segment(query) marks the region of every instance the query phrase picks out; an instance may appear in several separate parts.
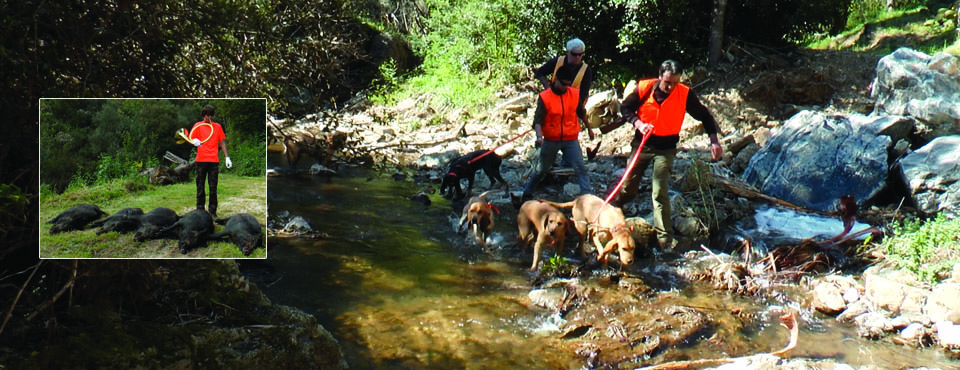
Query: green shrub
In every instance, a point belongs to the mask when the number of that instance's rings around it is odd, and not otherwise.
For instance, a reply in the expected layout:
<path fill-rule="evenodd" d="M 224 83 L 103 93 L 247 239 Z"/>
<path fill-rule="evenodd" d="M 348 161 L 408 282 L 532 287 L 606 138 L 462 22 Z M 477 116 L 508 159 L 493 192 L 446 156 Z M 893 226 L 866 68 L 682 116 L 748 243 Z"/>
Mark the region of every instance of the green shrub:
<path fill-rule="evenodd" d="M 947 220 L 941 213 L 935 218 L 927 221 L 912 219 L 905 220 L 902 224 L 893 226 L 893 235 L 882 242 L 880 247 L 885 251 L 886 258 L 892 261 L 899 267 L 911 271 L 924 281 L 933 282 L 938 280 L 940 274 L 947 271 L 955 264 L 960 262 L 960 219 Z"/>
<path fill-rule="evenodd" d="M 254 138 L 244 140 L 228 148 L 233 166 L 232 171 L 239 176 L 249 176 L 253 177 L 260 176 L 265 176 L 266 166 L 266 156 L 265 158 L 266 145 L 265 141 L 261 138 L 254 137 Z"/>

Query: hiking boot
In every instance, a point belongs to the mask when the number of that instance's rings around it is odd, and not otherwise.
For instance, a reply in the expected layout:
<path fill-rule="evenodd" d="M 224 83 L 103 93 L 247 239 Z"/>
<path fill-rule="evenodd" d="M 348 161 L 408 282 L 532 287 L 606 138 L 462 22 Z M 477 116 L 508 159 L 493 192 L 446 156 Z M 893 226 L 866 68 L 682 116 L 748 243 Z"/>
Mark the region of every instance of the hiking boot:
<path fill-rule="evenodd" d="M 676 246 L 676 241 L 671 239 L 669 240 L 659 240 L 659 245 L 662 250 L 671 250 L 675 248 Z"/>

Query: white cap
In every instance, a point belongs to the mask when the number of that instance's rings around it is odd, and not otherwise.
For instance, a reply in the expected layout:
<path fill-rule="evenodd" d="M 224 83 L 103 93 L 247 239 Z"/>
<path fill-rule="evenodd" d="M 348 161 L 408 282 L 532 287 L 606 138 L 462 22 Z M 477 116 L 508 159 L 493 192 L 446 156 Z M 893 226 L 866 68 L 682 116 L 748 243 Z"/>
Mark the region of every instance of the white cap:
<path fill-rule="evenodd" d="M 585 49 L 585 45 L 583 41 L 578 38 L 573 38 L 567 42 L 566 47 L 567 51 L 576 53 L 579 52 L 583 52 Z"/>

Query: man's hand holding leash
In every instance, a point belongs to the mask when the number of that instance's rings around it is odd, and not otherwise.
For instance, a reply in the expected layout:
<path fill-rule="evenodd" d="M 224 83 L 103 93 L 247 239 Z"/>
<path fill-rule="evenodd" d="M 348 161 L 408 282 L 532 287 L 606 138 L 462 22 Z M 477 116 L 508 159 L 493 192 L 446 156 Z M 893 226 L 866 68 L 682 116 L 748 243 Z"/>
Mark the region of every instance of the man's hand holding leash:
<path fill-rule="evenodd" d="M 648 131 L 653 130 L 654 126 L 652 124 L 646 123 L 638 119 L 633 124 L 635 128 L 643 134 L 647 134 Z"/>

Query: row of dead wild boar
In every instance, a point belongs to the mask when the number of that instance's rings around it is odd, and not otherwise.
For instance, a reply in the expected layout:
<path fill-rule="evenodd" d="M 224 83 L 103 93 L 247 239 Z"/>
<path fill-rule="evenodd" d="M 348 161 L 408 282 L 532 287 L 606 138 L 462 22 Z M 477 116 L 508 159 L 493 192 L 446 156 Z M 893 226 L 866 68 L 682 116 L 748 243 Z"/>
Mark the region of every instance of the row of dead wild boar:
<path fill-rule="evenodd" d="M 233 243 L 238 246 L 244 255 L 248 256 L 256 249 L 262 246 L 262 236 L 261 226 L 254 216 L 246 213 L 239 213 L 226 218 L 217 218 L 216 223 L 226 226 L 223 231 L 214 234 L 214 220 L 208 212 L 202 209 L 195 209 L 179 217 L 172 209 L 160 207 L 146 213 L 140 208 L 124 208 L 109 216 L 97 206 L 92 204 L 80 204 L 61 213 L 47 222 L 53 224 L 50 230 L 52 234 L 89 228 L 98 228 L 97 235 L 109 232 L 127 233 L 135 231 L 134 240 L 140 242 L 150 239 L 158 239 L 168 237 L 179 237 L 178 248 L 183 255 L 208 240 L 220 239 L 228 236 Z"/>

